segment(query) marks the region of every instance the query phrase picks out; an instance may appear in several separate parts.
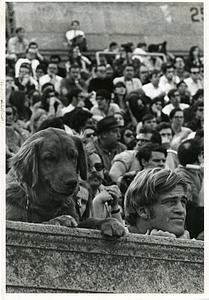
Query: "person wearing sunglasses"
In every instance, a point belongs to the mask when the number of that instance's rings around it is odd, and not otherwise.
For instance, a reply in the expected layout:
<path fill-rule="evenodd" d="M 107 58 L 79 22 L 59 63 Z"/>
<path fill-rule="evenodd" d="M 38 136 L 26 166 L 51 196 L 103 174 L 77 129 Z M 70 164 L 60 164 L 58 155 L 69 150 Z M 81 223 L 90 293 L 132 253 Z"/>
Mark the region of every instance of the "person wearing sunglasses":
<path fill-rule="evenodd" d="M 195 66 L 191 66 L 190 69 L 190 77 L 186 78 L 184 81 L 187 85 L 189 93 L 190 91 L 191 96 L 195 95 L 198 89 L 203 89 L 203 81 L 200 75 L 200 68 Z"/>

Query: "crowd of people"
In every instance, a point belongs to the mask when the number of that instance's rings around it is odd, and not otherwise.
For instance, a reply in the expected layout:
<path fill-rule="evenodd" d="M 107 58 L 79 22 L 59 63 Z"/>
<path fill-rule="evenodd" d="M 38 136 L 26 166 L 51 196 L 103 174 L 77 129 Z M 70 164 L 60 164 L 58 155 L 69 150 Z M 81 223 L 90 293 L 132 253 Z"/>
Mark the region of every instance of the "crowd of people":
<path fill-rule="evenodd" d="M 102 218 L 113 217 L 126 226 L 129 232 L 187 238 L 203 239 L 204 219 L 203 179 L 204 143 L 204 91 L 203 87 L 204 73 L 203 58 L 199 46 L 192 46 L 188 51 L 187 57 L 175 56 L 164 49 L 166 62 L 160 57 L 149 55 L 153 49 L 140 41 L 136 46 L 130 43 L 120 45 L 112 41 L 104 51 L 100 64 L 96 64 L 90 57 L 85 56 L 87 45 L 84 32 L 80 30 L 78 21 L 73 21 L 71 30 L 66 33 L 69 50 L 69 59 L 64 62 L 56 52 L 47 59 L 40 52 L 38 43 L 26 40 L 24 28 L 16 28 L 16 36 L 8 39 L 6 61 L 6 173 L 10 168 L 9 161 L 18 151 L 25 140 L 35 133 L 50 127 L 59 128 L 82 139 L 88 158 L 88 181 L 80 180 L 79 188 L 74 197 L 81 221 L 89 217 Z"/>

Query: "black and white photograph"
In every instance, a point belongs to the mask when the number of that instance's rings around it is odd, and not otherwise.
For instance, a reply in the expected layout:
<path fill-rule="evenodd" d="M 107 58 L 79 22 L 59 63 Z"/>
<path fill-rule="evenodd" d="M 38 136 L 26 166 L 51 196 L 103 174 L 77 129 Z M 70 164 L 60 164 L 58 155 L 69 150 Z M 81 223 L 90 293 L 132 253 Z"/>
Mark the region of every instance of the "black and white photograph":
<path fill-rule="evenodd" d="M 56 294 L 58 298 L 71 294 L 90 297 L 97 294 L 129 296 L 152 294 L 192 295 L 193 299 L 206 300 L 207 286 L 204 242 L 208 228 L 204 220 L 207 216 L 204 206 L 204 180 L 208 176 L 204 166 L 204 147 L 208 153 L 205 142 L 204 110 L 205 102 L 204 73 L 207 68 L 204 33 L 206 9 L 204 1 L 189 2 L 171 1 L 153 2 L 149 1 L 131 2 L 81 2 L 7 1 L 2 4 L 1 21 L 4 17 L 4 34 L 5 38 L 1 60 L 2 66 L 0 84 L 1 168 L 2 201 L 1 206 L 2 216 L 1 221 L 4 259 L 2 263 L 4 278 L 1 290 L 5 297 L 22 296 Z"/>

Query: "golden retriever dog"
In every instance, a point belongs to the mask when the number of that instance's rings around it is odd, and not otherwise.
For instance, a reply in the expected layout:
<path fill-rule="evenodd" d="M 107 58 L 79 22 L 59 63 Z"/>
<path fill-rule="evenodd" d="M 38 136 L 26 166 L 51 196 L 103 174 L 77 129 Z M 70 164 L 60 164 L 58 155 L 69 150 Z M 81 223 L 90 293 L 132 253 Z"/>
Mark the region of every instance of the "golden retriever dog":
<path fill-rule="evenodd" d="M 7 176 L 6 207 L 6 216 L 8 220 L 36 223 L 47 223 L 57 225 L 62 225 L 72 227 L 81 227 L 101 229 L 104 234 L 120 236 L 124 234 L 124 229 L 116 219 L 111 218 L 103 220 L 99 220 L 91 218 L 82 224 L 78 224 L 79 220 L 72 195 L 77 189 L 79 175 L 83 180 L 87 180 L 87 164 L 86 155 L 81 140 L 77 137 L 68 135 L 64 130 L 51 128 L 40 131 L 34 134 L 26 140 L 16 155 L 11 160 L 11 168 Z"/>

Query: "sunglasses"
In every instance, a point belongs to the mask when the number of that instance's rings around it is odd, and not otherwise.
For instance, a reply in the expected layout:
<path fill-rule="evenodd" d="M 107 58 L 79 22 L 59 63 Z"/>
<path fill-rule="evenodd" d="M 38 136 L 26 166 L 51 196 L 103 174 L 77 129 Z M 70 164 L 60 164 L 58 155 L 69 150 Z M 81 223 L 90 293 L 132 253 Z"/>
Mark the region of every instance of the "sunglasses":
<path fill-rule="evenodd" d="M 199 74 L 199 72 L 191 72 L 191 74 Z"/>
<path fill-rule="evenodd" d="M 99 163 L 95 163 L 94 166 L 95 170 L 96 168 L 96 171 L 102 171 L 104 168 L 103 164 L 98 162 Z"/>
<path fill-rule="evenodd" d="M 86 138 L 88 138 L 96 136 L 96 134 L 94 133 L 87 133 L 86 136 Z"/>
<path fill-rule="evenodd" d="M 13 115 L 13 112 L 6 112 L 6 115 L 9 116 Z"/>
<path fill-rule="evenodd" d="M 127 133 L 126 132 L 125 137 L 129 138 L 134 136 L 134 134 L 132 133 Z"/>

